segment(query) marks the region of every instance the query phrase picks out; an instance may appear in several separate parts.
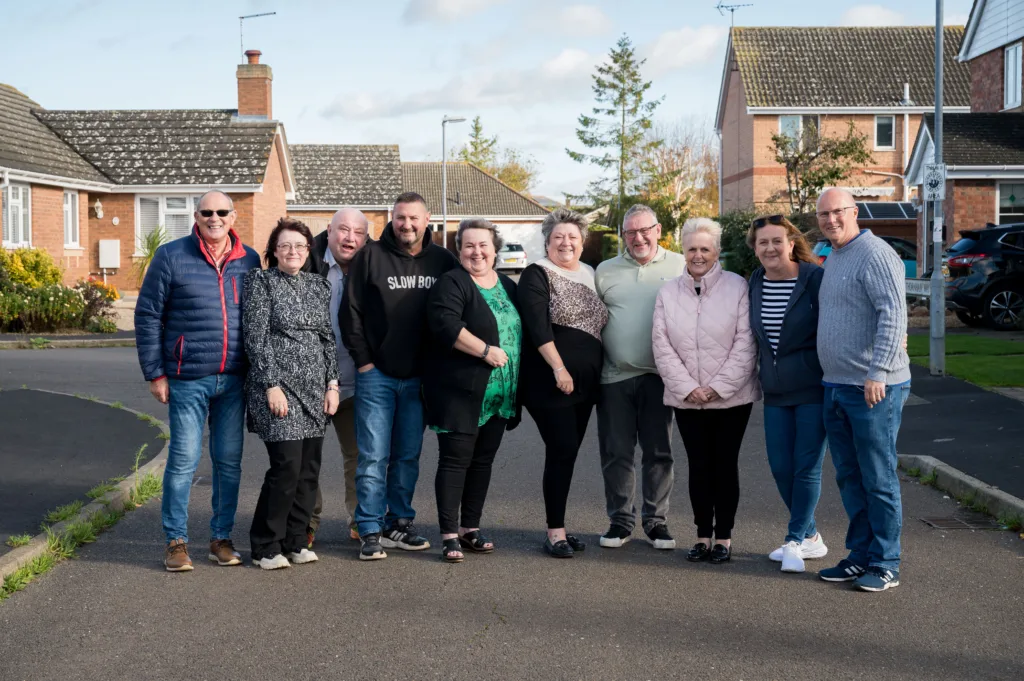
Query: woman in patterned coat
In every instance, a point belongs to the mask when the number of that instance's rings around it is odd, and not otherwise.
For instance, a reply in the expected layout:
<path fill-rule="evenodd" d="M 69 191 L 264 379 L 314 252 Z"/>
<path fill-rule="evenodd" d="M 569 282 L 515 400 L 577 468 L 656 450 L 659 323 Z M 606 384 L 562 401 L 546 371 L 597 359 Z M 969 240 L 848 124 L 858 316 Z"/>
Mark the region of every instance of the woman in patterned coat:
<path fill-rule="evenodd" d="M 324 433 L 328 417 L 336 412 L 339 402 L 336 348 L 329 312 L 330 286 L 323 277 L 303 271 L 314 238 L 305 224 L 294 219 L 282 218 L 270 235 L 265 255 L 268 270 L 253 270 L 246 276 L 243 324 L 246 351 L 251 365 L 246 384 L 248 429 L 259 435 L 266 445 L 270 461 L 254 515 L 250 536 L 253 563 L 264 569 L 275 569 L 318 560 L 316 554 L 306 548 L 306 530 L 316 499 Z"/>
<path fill-rule="evenodd" d="M 585 544 L 565 530 L 565 511 L 575 463 L 593 408 L 599 396 L 603 351 L 601 332 L 608 319 L 607 310 L 595 290 L 593 268 L 579 261 L 588 229 L 584 216 L 561 207 L 549 214 L 541 224 L 547 256 L 526 268 L 518 283 L 518 299 L 524 332 L 521 388 L 523 403 L 536 423 L 545 444 L 543 487 L 548 529 L 544 550 L 555 558 L 569 558 L 585 549 Z"/>

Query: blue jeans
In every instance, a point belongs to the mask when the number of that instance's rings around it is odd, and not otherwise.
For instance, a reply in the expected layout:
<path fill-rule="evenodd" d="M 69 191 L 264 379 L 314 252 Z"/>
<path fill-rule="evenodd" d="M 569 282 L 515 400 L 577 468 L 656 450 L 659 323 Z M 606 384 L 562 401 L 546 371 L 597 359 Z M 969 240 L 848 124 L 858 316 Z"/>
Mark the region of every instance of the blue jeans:
<path fill-rule="evenodd" d="M 821 488 L 821 472 L 825 448 L 826 435 L 821 404 L 807 404 L 791 406 L 764 406 L 764 424 L 768 462 L 778 489 L 790 515 L 785 541 L 801 542 L 804 538 L 813 538 L 817 533 L 814 515 Z"/>
<path fill-rule="evenodd" d="M 910 382 L 901 385 L 887 386 L 885 398 L 871 409 L 866 405 L 862 386 L 825 387 L 824 420 L 842 500 L 850 522 L 846 540 L 850 561 L 860 566 L 876 566 L 897 571 L 900 566 L 902 517 L 901 493 L 897 471 L 896 443 L 903 407 L 910 394 Z"/>
<path fill-rule="evenodd" d="M 357 502 L 355 518 L 360 536 L 378 533 L 398 519 L 414 520 L 415 516 L 412 501 L 419 473 L 419 460 L 425 426 L 424 409 L 420 394 L 420 378 L 399 379 L 388 376 L 374 367 L 366 373 L 356 373 L 355 412 L 356 439 L 359 453 L 355 479 Z"/>
<path fill-rule="evenodd" d="M 187 542 L 188 506 L 193 478 L 201 457 L 204 424 L 209 423 L 209 446 L 212 463 L 212 499 L 211 540 L 229 539 L 233 528 L 240 483 L 244 428 L 244 378 L 236 375 L 219 374 L 194 380 L 169 380 L 169 412 L 171 437 L 168 457 L 163 479 L 162 518 L 163 528 L 168 542 L 180 538 Z"/>

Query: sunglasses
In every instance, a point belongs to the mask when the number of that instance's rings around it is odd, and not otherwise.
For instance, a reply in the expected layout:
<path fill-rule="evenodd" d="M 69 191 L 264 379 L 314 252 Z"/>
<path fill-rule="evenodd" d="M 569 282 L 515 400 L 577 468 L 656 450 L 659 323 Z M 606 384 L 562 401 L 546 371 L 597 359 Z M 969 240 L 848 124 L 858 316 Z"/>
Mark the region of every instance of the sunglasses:
<path fill-rule="evenodd" d="M 203 209 L 198 211 L 201 216 L 205 218 L 210 218 L 216 213 L 219 217 L 223 218 L 228 216 L 232 211 L 231 209 L 221 209 L 215 210 L 207 209 Z"/>
<path fill-rule="evenodd" d="M 783 220 L 785 215 L 779 214 L 770 215 L 757 218 L 750 223 L 754 230 L 760 229 L 769 224 L 780 226 L 784 226 Z"/>

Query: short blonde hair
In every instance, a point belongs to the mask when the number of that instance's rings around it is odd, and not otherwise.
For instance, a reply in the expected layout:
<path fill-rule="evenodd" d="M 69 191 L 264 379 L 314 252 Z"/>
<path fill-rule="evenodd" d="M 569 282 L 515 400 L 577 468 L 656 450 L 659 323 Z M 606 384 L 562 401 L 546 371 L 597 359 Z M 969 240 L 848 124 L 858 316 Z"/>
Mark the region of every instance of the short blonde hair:
<path fill-rule="evenodd" d="M 687 235 L 695 234 L 701 232 L 705 233 L 711 236 L 714 240 L 716 251 L 721 252 L 721 243 L 722 227 L 718 222 L 705 217 L 689 218 L 681 228 L 680 241 L 682 242 Z"/>

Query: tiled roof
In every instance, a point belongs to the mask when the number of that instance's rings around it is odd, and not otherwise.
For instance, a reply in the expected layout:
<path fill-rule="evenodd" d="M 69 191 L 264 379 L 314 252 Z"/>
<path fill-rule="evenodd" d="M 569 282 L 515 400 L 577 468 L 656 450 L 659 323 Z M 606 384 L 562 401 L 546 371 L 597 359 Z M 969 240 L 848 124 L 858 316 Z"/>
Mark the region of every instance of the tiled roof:
<path fill-rule="evenodd" d="M 959 113 L 943 115 L 943 162 L 948 165 L 985 166 L 1024 165 L 1024 113 Z M 924 123 L 934 140 L 934 114 L 925 114 Z"/>
<path fill-rule="evenodd" d="M 295 198 L 288 203 L 292 205 L 330 205 L 391 206 L 402 189 L 402 172 L 398 145 L 338 145 L 289 145 L 296 186 Z"/>
<path fill-rule="evenodd" d="M 38 109 L 38 104 L 13 87 L 0 83 L 0 166 L 23 171 L 53 175 L 68 178 L 109 184 L 110 180 L 81 157 L 52 131 L 32 114 L 32 109 Z"/>
<path fill-rule="evenodd" d="M 910 83 L 910 99 L 918 106 L 934 106 L 934 27 L 737 27 L 732 29 L 732 43 L 745 91 L 747 107 L 881 107 L 898 105 L 903 96 L 904 83 Z M 956 61 L 964 30 L 962 26 L 946 26 L 944 32 L 944 106 L 970 106 L 970 77 L 968 64 Z"/>
<path fill-rule="evenodd" d="M 447 172 L 448 216 L 542 216 L 550 212 L 537 203 L 511 188 L 473 164 L 465 162 L 448 162 Z M 402 162 L 403 191 L 416 191 L 426 199 L 428 208 L 434 216 L 441 216 L 441 187 L 442 183 L 441 162 Z"/>
<path fill-rule="evenodd" d="M 34 114 L 61 137 L 83 157 L 117 183 L 125 185 L 259 184 L 263 181 L 278 122 L 238 120 L 234 110 L 140 110 L 60 111 L 38 110 Z"/>

